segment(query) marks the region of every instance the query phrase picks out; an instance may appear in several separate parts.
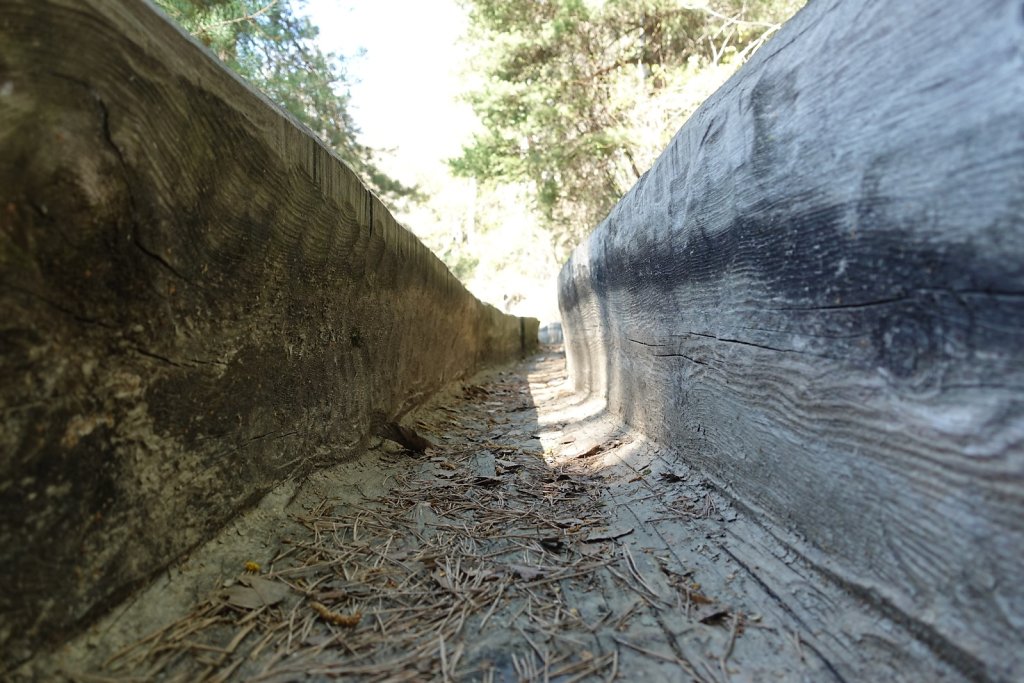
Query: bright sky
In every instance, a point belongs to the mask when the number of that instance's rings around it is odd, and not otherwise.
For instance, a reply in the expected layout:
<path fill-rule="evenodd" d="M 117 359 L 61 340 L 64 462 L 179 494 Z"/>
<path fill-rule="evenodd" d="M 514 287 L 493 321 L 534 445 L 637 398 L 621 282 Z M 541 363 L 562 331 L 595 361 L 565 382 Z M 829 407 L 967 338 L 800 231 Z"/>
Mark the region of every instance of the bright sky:
<path fill-rule="evenodd" d="M 464 65 L 463 51 L 458 42 L 466 27 L 466 17 L 454 0 L 308 0 L 306 11 L 320 28 L 320 42 L 322 50 L 350 56 L 365 48 L 365 55 L 347 59 L 347 69 L 352 83 L 352 114 L 363 133 L 362 141 L 375 149 L 394 149 L 394 158 L 382 160 L 384 170 L 406 182 L 416 182 L 417 177 L 438 172 L 438 162 L 457 155 L 476 120 L 468 105 L 455 101 L 459 93 L 458 76 Z"/>
<path fill-rule="evenodd" d="M 451 179 L 444 161 L 459 155 L 463 143 L 479 125 L 469 105 L 456 101 L 461 92 L 460 73 L 471 70 L 460 42 L 469 22 L 455 0 L 307 0 L 305 11 L 320 29 L 320 49 L 345 56 L 351 88 L 350 112 L 362 131 L 361 141 L 378 150 L 393 150 L 392 154 L 379 156 L 379 167 L 389 175 L 408 184 L 416 184 L 431 194 L 430 206 L 401 217 L 419 235 L 445 236 L 474 216 L 477 194 L 467 179 Z M 505 251 L 484 249 L 485 261 L 465 284 L 479 297 L 503 309 L 508 294 L 522 298 L 511 310 L 518 315 L 531 315 L 547 320 L 558 320 L 554 281 L 558 264 L 546 273 L 547 261 L 542 255 L 532 257 L 506 271 Z M 537 237 L 535 224 L 524 202 L 504 207 L 502 226 L 487 238 L 511 248 Z M 544 245 L 537 247 L 537 253 L 546 254 Z M 353 56 L 364 49 L 364 56 Z"/>

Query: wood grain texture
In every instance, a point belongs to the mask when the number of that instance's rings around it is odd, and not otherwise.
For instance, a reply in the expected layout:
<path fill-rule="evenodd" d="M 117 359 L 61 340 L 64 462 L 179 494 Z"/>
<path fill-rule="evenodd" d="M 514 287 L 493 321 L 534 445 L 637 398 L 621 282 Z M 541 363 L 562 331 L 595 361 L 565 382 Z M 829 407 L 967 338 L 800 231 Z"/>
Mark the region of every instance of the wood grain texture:
<path fill-rule="evenodd" d="M 560 295 L 569 361 L 579 389 L 607 395 L 610 408 L 651 436 L 672 445 L 741 505 L 755 512 L 821 572 L 923 643 L 969 679 L 1007 681 L 1024 679 L 1024 120 L 1024 6 L 1018 1 L 814 0 L 689 120 L 655 164 L 571 258 L 560 275 Z M 856 659 L 835 662 L 840 673 L 857 681 Z"/>
<path fill-rule="evenodd" d="M 145 2 L 104 0 L 4 0 L 0 5 L 0 563 L 0 671 L 77 630 L 280 482 L 356 454 L 368 437 L 371 415 L 399 416 L 440 387 L 486 363 L 507 360 L 536 345 L 537 321 L 509 317 L 474 299 L 433 254 L 397 223 L 347 167 L 297 124 L 237 79 Z"/>

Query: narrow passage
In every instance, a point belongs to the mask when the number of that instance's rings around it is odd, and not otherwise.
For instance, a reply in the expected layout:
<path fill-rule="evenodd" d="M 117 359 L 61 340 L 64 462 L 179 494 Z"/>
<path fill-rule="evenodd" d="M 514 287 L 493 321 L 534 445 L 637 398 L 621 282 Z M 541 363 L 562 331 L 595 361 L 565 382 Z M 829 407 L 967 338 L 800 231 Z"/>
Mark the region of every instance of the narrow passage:
<path fill-rule="evenodd" d="M 419 455 L 382 440 L 362 459 L 284 488 L 106 620 L 57 658 L 62 674 L 73 680 L 287 681 L 337 679 L 375 681 L 719 681 L 835 680 L 827 663 L 802 641 L 784 606 L 765 592 L 719 541 L 738 516 L 689 469 L 603 414 L 601 404 L 571 393 L 560 349 L 550 349 L 514 368 L 486 373 L 441 395 L 406 422 L 435 445 Z"/>

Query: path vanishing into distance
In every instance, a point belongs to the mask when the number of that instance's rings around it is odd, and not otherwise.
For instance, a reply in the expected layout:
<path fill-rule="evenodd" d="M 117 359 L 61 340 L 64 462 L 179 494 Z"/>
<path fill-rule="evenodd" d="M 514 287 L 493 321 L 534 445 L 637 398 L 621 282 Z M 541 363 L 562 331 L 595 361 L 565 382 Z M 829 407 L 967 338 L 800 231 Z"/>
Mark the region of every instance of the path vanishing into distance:
<path fill-rule="evenodd" d="M 561 333 L 540 335 L 540 319 L 511 315 L 479 300 L 334 151 L 146 1 L 5 0 L 0 28 L 0 664 L 3 681 L 591 681 L 1024 682 L 1024 158 L 1021 0 L 826 0 L 808 3 L 683 122 L 662 153 L 568 257 L 557 278 Z M 555 189 L 573 195 L 570 165 L 543 171 Z"/>
<path fill-rule="evenodd" d="M 405 422 L 433 445 L 420 454 L 380 438 L 364 457 L 278 488 L 259 505 L 40 667 L 34 674 L 84 681 L 201 680 L 293 681 L 332 678 L 373 681 L 453 680 L 595 680 L 702 681 L 841 680 L 830 667 L 821 629 L 791 615 L 783 598 L 756 581 L 736 548 L 754 543 L 763 550 L 772 542 L 662 448 L 625 429 L 602 412 L 603 404 L 571 392 L 561 348 L 552 347 L 515 367 L 488 371 L 443 393 Z M 802 579 L 794 560 L 780 552 L 778 566 L 797 586 Z M 837 593 L 835 609 L 848 609 Z"/>

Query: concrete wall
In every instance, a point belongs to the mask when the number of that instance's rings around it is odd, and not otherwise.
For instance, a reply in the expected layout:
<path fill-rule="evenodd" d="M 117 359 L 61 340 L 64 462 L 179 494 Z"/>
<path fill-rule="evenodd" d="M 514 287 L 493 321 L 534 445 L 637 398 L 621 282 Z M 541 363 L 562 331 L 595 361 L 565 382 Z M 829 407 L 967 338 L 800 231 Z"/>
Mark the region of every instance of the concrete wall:
<path fill-rule="evenodd" d="M 536 344 L 537 321 L 509 317 L 473 298 L 434 255 L 396 222 L 347 167 L 295 123 L 242 83 L 145 3 L 98 0 L 8 0 L 0 11 L 0 521 L 0 671 L 79 629 L 281 481 L 355 455 L 365 444 L 373 415 L 398 416 L 447 382 L 488 363 L 510 359 Z"/>
<path fill-rule="evenodd" d="M 1006 0 L 905 0 L 814 0 L 689 120 L 656 163 L 572 257 L 561 273 L 560 294 L 569 363 L 579 389 L 606 394 L 610 408 L 657 440 L 671 444 L 716 485 L 790 543 L 793 553 L 851 591 L 974 681 L 1024 679 L 1024 250 L 1024 18 L 1020 3 Z M 910 658 L 880 635 L 861 639 L 839 615 L 818 645 L 833 652 L 839 674 L 858 681 L 857 660 L 884 657 L 905 680 L 916 680 Z M 827 614 L 828 605 L 809 582 L 790 606 L 798 614 Z"/>

